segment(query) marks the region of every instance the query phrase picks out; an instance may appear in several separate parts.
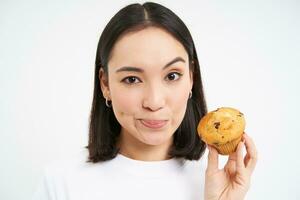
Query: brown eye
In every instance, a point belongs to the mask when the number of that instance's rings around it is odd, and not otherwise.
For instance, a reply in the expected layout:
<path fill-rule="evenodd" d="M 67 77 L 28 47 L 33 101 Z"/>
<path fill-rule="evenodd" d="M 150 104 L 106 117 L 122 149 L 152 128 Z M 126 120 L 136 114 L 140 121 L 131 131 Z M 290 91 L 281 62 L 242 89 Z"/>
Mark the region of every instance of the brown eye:
<path fill-rule="evenodd" d="M 137 83 L 134 81 L 138 80 L 138 78 L 134 76 L 130 76 L 125 78 L 121 81 L 124 82 L 127 84 L 132 84 Z"/>
<path fill-rule="evenodd" d="M 171 72 L 173 73 L 168 74 L 167 78 L 172 81 L 172 80 L 177 80 L 178 79 L 182 76 L 182 74 L 175 72 Z M 177 79 L 176 78 L 176 74 L 178 77 Z"/>

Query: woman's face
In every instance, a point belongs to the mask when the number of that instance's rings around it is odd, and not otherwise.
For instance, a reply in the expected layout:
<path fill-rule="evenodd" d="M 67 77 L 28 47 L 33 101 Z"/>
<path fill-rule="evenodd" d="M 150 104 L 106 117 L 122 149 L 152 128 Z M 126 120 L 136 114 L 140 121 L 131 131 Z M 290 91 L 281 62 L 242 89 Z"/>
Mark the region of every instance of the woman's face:
<path fill-rule="evenodd" d="M 129 139 L 137 145 L 170 145 L 173 140 L 172 136 L 181 123 L 185 114 L 188 98 L 193 85 L 192 76 L 189 67 L 188 55 L 183 46 L 171 35 L 162 29 L 151 27 L 135 32 L 127 33 L 116 42 L 112 52 L 111 58 L 108 63 L 108 68 L 109 74 L 108 81 L 108 85 L 105 85 L 104 77 L 100 75 L 102 92 L 105 97 L 112 101 L 112 108 L 117 120 L 121 125 L 121 134 L 122 138 Z M 164 120 L 165 124 L 163 127 L 155 128 L 150 128 L 143 124 L 148 120 Z"/>

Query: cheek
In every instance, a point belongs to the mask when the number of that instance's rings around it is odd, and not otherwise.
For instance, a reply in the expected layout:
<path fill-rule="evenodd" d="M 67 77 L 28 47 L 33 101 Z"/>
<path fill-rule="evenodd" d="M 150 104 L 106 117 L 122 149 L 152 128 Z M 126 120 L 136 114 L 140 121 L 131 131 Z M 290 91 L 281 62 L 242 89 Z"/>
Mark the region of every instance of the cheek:
<path fill-rule="evenodd" d="M 173 93 L 171 100 L 170 98 L 171 103 L 171 107 L 173 115 L 173 119 L 176 126 L 180 126 L 179 125 L 183 119 L 186 111 L 187 104 L 189 93 L 189 92 L 188 88 L 184 88 L 178 88 L 175 93 Z"/>
<path fill-rule="evenodd" d="M 171 99 L 174 110 L 174 111 L 178 110 L 179 111 L 183 109 L 187 103 L 189 94 L 188 88 L 182 87 L 179 88 L 175 90 L 177 91 L 172 93 L 172 97 Z"/>
<path fill-rule="evenodd" d="M 112 104 L 112 108 L 115 116 L 117 120 L 120 124 L 123 127 L 128 130 L 134 130 L 134 126 L 135 112 L 137 106 L 136 99 L 134 96 L 130 95 L 129 96 L 127 92 L 120 90 L 113 89 L 110 91 L 114 91 L 115 92 L 111 94 L 112 100 L 113 98 Z"/>
<path fill-rule="evenodd" d="M 113 102 L 112 102 L 115 115 L 117 115 L 120 117 L 135 117 L 136 109 L 137 111 L 138 100 L 137 95 L 133 94 L 135 93 L 130 93 L 125 90 L 119 90 L 116 88 L 114 88 L 111 90 L 115 92 L 112 95 Z"/>

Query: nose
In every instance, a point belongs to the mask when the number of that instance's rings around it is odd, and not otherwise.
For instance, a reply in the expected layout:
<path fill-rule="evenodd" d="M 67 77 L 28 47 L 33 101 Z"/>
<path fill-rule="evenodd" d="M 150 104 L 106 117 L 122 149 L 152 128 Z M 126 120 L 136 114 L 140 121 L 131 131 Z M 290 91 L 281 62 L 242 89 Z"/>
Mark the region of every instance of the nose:
<path fill-rule="evenodd" d="M 145 90 L 145 93 L 143 101 L 143 107 L 152 111 L 156 111 L 164 107 L 165 105 L 165 97 L 163 89 L 159 86 L 154 84 L 153 85 L 148 87 L 149 88 Z"/>

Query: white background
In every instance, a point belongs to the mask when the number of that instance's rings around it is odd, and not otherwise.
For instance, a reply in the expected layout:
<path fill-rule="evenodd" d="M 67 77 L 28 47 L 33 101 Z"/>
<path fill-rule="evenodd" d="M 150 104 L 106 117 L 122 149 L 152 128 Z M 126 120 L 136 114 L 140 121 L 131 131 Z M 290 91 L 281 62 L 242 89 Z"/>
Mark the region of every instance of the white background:
<path fill-rule="evenodd" d="M 143 1 L 70 1 L 10 1 L 0 1 L 0 156 L 1 160 L 0 171 L 0 199 L 6 200 L 15 199 L 30 199 L 42 172 L 43 167 L 54 160 L 67 157 L 79 151 L 87 144 L 88 118 L 92 99 L 95 53 L 100 34 L 106 24 L 117 11 L 127 4 Z M 240 109 L 245 115 L 247 122 L 246 131 L 255 141 L 259 154 L 259 158 L 247 199 L 300 199 L 299 183 L 300 179 L 299 143 L 300 137 L 299 119 L 300 39 L 300 1 L 261 1 L 257 0 L 247 1 L 220 0 L 216 1 L 158 1 L 172 10 L 185 22 L 193 37 L 198 52 L 209 111 L 221 106 L 230 106 Z"/>

